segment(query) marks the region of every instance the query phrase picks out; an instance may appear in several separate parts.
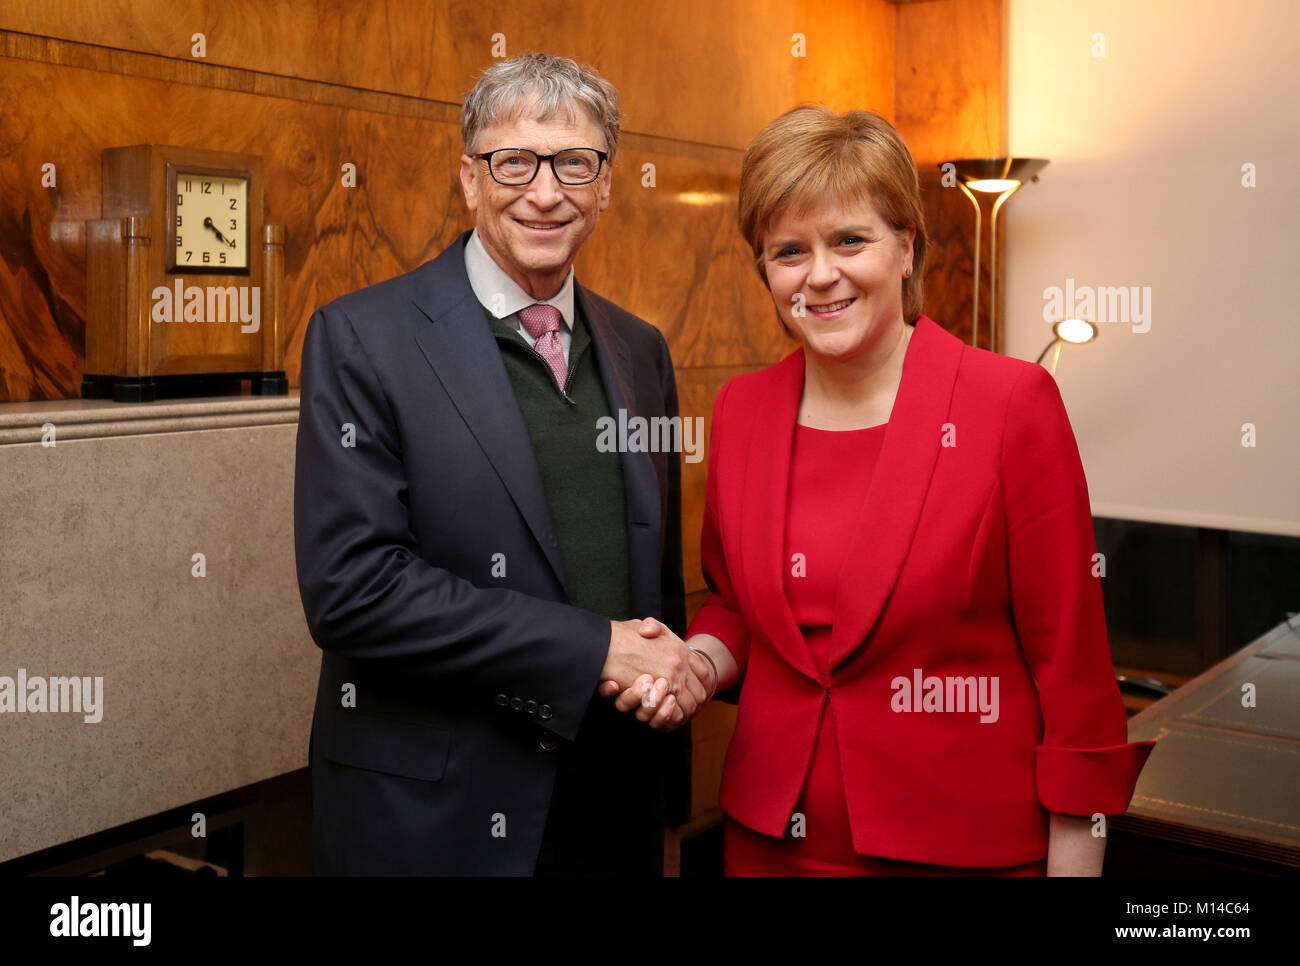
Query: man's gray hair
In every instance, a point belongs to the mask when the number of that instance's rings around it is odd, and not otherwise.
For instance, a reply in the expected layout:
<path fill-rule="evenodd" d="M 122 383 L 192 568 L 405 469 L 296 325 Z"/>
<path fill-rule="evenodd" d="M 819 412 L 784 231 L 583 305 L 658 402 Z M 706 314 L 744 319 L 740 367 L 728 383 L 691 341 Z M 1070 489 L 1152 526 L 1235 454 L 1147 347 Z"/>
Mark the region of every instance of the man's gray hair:
<path fill-rule="evenodd" d="M 604 132 L 606 150 L 612 163 L 616 153 L 620 130 L 620 117 L 615 88 L 596 71 L 569 58 L 532 52 L 498 62 L 482 72 L 472 90 L 464 97 L 462 117 L 462 135 L 465 153 L 472 154 L 479 150 L 478 139 L 483 130 L 495 124 L 518 119 L 527 108 L 530 117 L 544 122 L 560 117 L 576 121 L 575 106 L 583 108 Z"/>

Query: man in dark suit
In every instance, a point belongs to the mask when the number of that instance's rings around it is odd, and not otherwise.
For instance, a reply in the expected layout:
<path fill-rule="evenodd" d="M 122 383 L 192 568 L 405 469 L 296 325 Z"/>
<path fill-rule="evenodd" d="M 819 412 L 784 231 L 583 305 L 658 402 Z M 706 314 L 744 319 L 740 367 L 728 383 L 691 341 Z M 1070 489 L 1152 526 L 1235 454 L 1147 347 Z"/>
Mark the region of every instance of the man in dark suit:
<path fill-rule="evenodd" d="M 685 626 L 680 546 L 680 468 L 675 454 L 601 451 L 597 420 L 618 415 L 676 418 L 678 405 L 670 351 L 658 330 L 576 283 L 571 263 L 608 203 L 619 120 L 614 90 L 599 75 L 566 59 L 531 53 L 490 67 L 465 99 L 460 183 L 477 224 L 432 261 L 404 275 L 341 297 L 314 313 L 304 341 L 295 498 L 298 577 L 308 625 L 323 653 L 311 746 L 317 871 L 321 874 L 661 874 L 665 773 L 675 737 L 648 728 L 595 694 L 603 679 L 630 687 L 643 672 L 665 679 L 687 717 L 703 698 L 707 669 L 672 635 L 642 638 L 639 618 L 656 617 L 679 633 Z"/>

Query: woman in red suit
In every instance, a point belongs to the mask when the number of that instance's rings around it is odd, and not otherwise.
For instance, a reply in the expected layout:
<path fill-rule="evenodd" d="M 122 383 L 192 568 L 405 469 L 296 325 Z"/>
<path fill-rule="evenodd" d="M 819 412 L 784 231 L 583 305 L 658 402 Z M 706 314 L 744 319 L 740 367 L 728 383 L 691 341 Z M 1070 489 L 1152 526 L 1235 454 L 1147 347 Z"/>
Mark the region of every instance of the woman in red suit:
<path fill-rule="evenodd" d="M 759 133 L 743 158 L 739 221 L 785 328 L 802 346 L 776 366 L 729 380 L 714 403 L 701 559 L 711 593 L 690 625 L 687 644 L 707 658 L 715 691 L 739 687 L 737 727 L 727 753 L 720 793 L 728 874 L 956 875 L 1098 875 L 1102 865 L 1104 820 L 1125 811 L 1153 742 L 1130 742 L 1109 652 L 1088 494 L 1077 446 L 1055 382 L 1043 367 L 967 346 L 920 312 L 925 236 L 916 167 L 890 123 L 869 112 L 798 107 Z M 656 727 L 671 728 L 683 717 L 672 696 L 655 693 L 635 713 Z M 623 711 L 644 703 L 630 688 L 616 699 Z M 645 635 L 666 631 L 647 621 Z"/>

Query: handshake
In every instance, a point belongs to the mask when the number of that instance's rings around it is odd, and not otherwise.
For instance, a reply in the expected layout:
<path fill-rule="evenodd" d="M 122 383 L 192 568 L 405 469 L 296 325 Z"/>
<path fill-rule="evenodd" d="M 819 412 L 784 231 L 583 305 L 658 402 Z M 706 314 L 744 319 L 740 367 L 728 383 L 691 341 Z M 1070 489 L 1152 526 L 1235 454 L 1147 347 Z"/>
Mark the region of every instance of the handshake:
<path fill-rule="evenodd" d="M 671 731 L 692 718 L 718 689 L 718 672 L 712 660 L 700 651 L 689 649 L 676 634 L 656 619 L 611 621 L 611 640 L 598 691 L 602 697 L 615 698 L 615 705 L 621 712 L 636 709 L 636 717 L 656 730 Z"/>

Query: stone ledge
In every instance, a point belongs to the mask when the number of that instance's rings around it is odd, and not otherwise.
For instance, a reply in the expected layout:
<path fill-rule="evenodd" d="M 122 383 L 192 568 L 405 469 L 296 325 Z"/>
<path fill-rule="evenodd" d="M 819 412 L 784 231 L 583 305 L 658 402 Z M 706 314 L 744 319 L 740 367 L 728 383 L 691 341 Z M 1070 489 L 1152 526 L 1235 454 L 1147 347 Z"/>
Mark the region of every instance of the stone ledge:
<path fill-rule="evenodd" d="M 298 416 L 299 390 L 292 390 L 288 396 L 231 396 L 165 400 L 148 403 L 118 403 L 107 400 L 66 400 L 0 404 L 0 446 L 41 443 L 46 423 L 53 423 L 57 441 L 287 424 L 296 424 Z"/>

